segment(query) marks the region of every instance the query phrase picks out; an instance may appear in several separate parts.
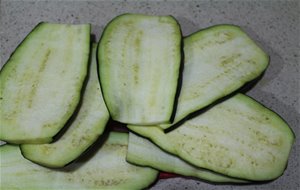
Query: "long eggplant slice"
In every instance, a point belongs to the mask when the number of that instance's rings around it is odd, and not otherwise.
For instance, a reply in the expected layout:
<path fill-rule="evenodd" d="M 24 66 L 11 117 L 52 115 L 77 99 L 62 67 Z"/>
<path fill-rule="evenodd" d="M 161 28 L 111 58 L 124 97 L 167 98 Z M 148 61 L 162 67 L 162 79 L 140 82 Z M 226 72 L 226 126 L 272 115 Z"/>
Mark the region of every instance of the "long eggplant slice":
<path fill-rule="evenodd" d="M 1 71 L 0 76 L 0 132 L 0 140 L 18 144 L 23 143 L 46 143 L 52 141 L 53 136 L 59 132 L 73 113 L 80 99 L 80 95 L 84 80 L 86 76 L 90 45 L 90 25 L 73 25 L 61 24 L 39 23 L 18 47 L 4 66 Z"/>
<path fill-rule="evenodd" d="M 73 122 L 62 137 L 56 142 L 49 144 L 21 144 L 21 151 L 24 157 L 34 162 L 47 167 L 52 167 L 56 168 L 64 166 L 72 161 L 82 154 L 86 149 L 96 141 L 98 137 L 102 134 L 109 119 L 109 114 L 103 99 L 98 79 L 96 57 L 96 45 L 94 45 L 91 57 L 90 73 L 80 109 Z"/>
<path fill-rule="evenodd" d="M 239 183 L 245 183 L 248 181 L 233 178 L 222 175 L 202 168 L 196 167 L 188 163 L 176 156 L 168 153 L 162 150 L 149 140 L 138 136 L 133 133 L 129 133 L 129 140 L 128 149 L 127 153 L 126 160 L 131 163 L 142 166 L 148 166 L 157 169 L 161 171 L 179 174 L 181 175 L 194 177 L 212 182 L 219 182 L 226 183 L 224 182 Z"/>
<path fill-rule="evenodd" d="M 175 118 L 173 124 L 164 124 L 159 126 L 164 129 L 165 129 L 173 125 L 184 118 L 191 113 L 201 109 L 210 104 L 218 99 L 231 93 L 250 81 L 258 77 L 266 68 L 270 58 L 237 26 L 229 25 L 217 25 L 197 32 L 188 37 L 184 38 L 184 51 L 185 57 L 183 75 L 182 85 L 179 97 Z"/>
<path fill-rule="evenodd" d="M 172 16 L 151 16 L 132 14 L 124 14 L 113 19 L 106 27 L 99 43 L 98 53 L 100 80 L 104 98 L 111 116 L 114 120 L 125 123 L 146 125 L 151 124 L 170 123 L 172 113 L 177 89 L 181 58 L 181 32 L 178 24 Z"/>
<path fill-rule="evenodd" d="M 0 147 L 1 161 L 1 189 L 19 189 L 26 190 L 45 189 L 49 190 L 66 189 L 78 189 L 82 190 L 99 189 L 105 189 L 109 190 L 116 189 L 126 189 L 130 190 L 135 189 L 141 189 L 150 185 L 157 178 L 158 171 L 150 168 L 136 166 L 126 162 L 126 156 L 128 141 L 128 134 L 124 133 L 118 133 L 112 132 L 101 148 L 90 158 L 75 162 L 67 168 L 59 170 L 49 169 L 33 163 L 23 158 L 19 149 L 18 146 L 4 145 Z"/>
<path fill-rule="evenodd" d="M 181 158 L 196 166 L 208 169 L 229 176 L 243 179 L 260 181 L 265 180 L 271 180 L 280 176 L 286 167 L 290 150 L 294 141 L 294 135 L 292 131 L 288 126 L 278 115 L 247 96 L 241 94 L 237 94 L 231 98 L 213 107 L 206 112 L 194 118 L 187 121 L 177 128 L 165 134 L 161 128 L 155 127 L 127 126 L 132 130 L 141 135 L 150 138 L 153 142 L 166 151 L 179 156 Z"/>

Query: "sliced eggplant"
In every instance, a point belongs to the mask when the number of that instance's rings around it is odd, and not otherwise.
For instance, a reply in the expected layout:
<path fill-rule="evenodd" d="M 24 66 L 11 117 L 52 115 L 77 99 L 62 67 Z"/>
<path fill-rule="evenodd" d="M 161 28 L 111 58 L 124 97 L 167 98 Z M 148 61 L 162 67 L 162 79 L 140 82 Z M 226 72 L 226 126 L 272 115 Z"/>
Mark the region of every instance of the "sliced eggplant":
<path fill-rule="evenodd" d="M 161 128 L 157 127 L 127 126 L 129 129 L 143 136 L 150 138 L 153 142 L 166 151 L 176 155 L 194 165 L 199 167 L 208 169 L 228 176 L 250 180 L 261 181 L 274 179 L 282 175 L 286 167 L 290 151 L 295 137 L 292 131 L 286 122 L 281 119 L 278 115 L 247 96 L 241 94 L 237 94 L 231 98 L 213 107 L 207 111 L 187 121 L 172 131 L 165 133 Z"/>
<path fill-rule="evenodd" d="M 0 77 L 0 108 L 1 112 L 0 117 L 0 140 L 16 144 L 25 143 L 46 143 L 52 141 L 53 136 L 57 134 L 73 113 L 80 99 L 81 90 L 86 76 L 90 45 L 90 25 L 72 25 L 62 24 L 40 23 L 30 33 L 18 47 L 1 70 Z"/>
<path fill-rule="evenodd" d="M 136 135 L 133 133 L 129 133 L 129 140 L 128 149 L 127 153 L 126 160 L 131 163 L 142 166 L 148 166 L 157 169 L 161 171 L 173 173 L 182 175 L 194 177 L 212 182 L 219 182 L 226 183 L 224 182 L 237 183 L 245 183 L 248 181 L 233 178 L 229 177 L 216 173 L 212 171 L 197 167 L 194 166 L 188 163 L 176 156 L 168 153 L 164 151 L 157 146 L 149 140 Z"/>
<path fill-rule="evenodd" d="M 44 166 L 56 168 L 65 166 L 79 156 L 90 146 L 94 143 L 103 132 L 109 119 L 109 114 L 104 102 L 99 84 L 97 71 L 96 52 L 96 45 L 94 44 L 91 56 L 90 72 L 84 94 L 83 95 L 82 104 L 77 115 L 76 115 L 74 120 L 60 139 L 50 144 L 21 144 L 21 151 L 24 157 L 34 162 Z"/>
<path fill-rule="evenodd" d="M 217 25 L 197 32 L 188 37 L 184 38 L 184 51 L 185 57 L 182 84 L 175 116 L 173 124 L 163 124 L 159 126 L 164 129 L 165 129 L 175 124 L 190 114 L 205 107 L 219 99 L 229 94 L 238 89 L 246 83 L 258 77 L 266 68 L 270 59 L 267 54 L 255 44 L 255 42 L 248 37 L 246 33 L 242 31 L 239 27 L 231 25 Z"/>
<path fill-rule="evenodd" d="M 170 123 L 171 117 L 173 110 L 177 88 L 181 58 L 181 32 L 178 24 L 172 16 L 150 16 L 135 14 L 124 14 L 113 19 L 106 27 L 99 43 L 98 53 L 100 80 L 105 101 L 111 116 L 115 120 L 124 123 L 148 125 L 151 124 Z"/>
<path fill-rule="evenodd" d="M 49 169 L 33 163 L 23 158 L 23 157 L 18 146 L 8 145 L 4 145 L 0 147 L 1 161 L 1 189 L 13 189 L 32 190 L 45 189 L 49 190 L 66 189 L 78 189 L 82 190 L 99 189 L 105 189 L 109 190 L 114 189 L 126 189 L 130 190 L 135 189 L 142 189 L 150 185 L 156 178 L 159 172 L 151 168 L 135 166 L 126 162 L 126 156 L 128 141 L 128 134 L 122 133 L 111 132 L 108 138 L 98 151 L 91 157 L 80 161 L 75 162 L 67 168 L 59 170 Z"/>

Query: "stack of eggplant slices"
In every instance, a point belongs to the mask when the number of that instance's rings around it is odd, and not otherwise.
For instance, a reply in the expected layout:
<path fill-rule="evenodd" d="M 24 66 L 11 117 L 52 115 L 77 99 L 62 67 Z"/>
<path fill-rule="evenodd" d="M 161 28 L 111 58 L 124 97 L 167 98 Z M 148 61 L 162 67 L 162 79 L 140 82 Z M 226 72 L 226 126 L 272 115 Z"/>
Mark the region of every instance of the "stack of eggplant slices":
<path fill-rule="evenodd" d="M 261 78 L 269 62 L 269 57 L 240 27 L 232 25 L 218 25 L 203 29 L 186 37 L 182 37 L 180 25 L 172 16 L 153 16 L 137 14 L 122 14 L 108 23 L 98 44 L 91 42 L 91 26 L 87 24 L 76 25 L 68 24 L 40 23 L 33 29 L 16 49 L 1 70 L 0 124 L 1 128 L 0 139 L 6 143 L 0 147 L 1 159 L 1 189 L 46 189 L 50 190 L 63 189 L 142 189 L 148 187 L 157 181 L 160 172 L 172 173 L 181 176 L 187 176 L 211 183 L 231 183 L 244 184 L 273 180 L 282 175 L 287 165 L 289 154 L 295 138 L 294 133 L 280 116 L 253 99 L 242 93 Z"/>

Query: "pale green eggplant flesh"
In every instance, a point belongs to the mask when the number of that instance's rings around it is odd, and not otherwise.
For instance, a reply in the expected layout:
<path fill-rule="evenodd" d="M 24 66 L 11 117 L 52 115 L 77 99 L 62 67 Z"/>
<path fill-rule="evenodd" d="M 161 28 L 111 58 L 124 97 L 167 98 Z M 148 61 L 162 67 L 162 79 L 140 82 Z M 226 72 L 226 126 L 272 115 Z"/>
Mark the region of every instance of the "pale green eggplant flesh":
<path fill-rule="evenodd" d="M 204 168 L 229 176 L 244 179 L 258 181 L 271 180 L 276 178 L 283 174 L 287 164 L 288 158 L 295 136 L 285 121 L 284 121 L 275 113 L 265 107 L 246 95 L 238 94 L 221 103 L 216 105 L 207 111 L 187 121 L 172 131 L 165 133 L 161 128 L 157 127 L 127 126 L 129 129 L 152 140 L 156 144 L 164 150 L 168 152 L 176 155 L 194 165 L 199 167 Z"/>
<path fill-rule="evenodd" d="M 212 171 L 197 167 L 194 166 L 188 163 L 176 156 L 166 152 L 161 149 L 149 140 L 134 134 L 135 133 L 129 133 L 129 140 L 128 149 L 127 153 L 126 160 L 131 163 L 142 166 L 147 166 L 166 172 L 178 174 L 185 176 L 189 176 L 212 182 L 219 182 L 224 183 L 228 182 L 233 183 L 247 183 L 247 181 L 233 178 L 229 177 L 216 173 Z"/>
<path fill-rule="evenodd" d="M 161 124 L 160 127 L 165 129 L 175 124 L 190 114 L 205 107 L 219 99 L 235 91 L 241 87 L 246 83 L 256 78 L 261 75 L 268 65 L 269 61 L 268 55 L 261 49 L 239 27 L 231 25 L 218 25 L 200 31 L 195 33 L 190 36 L 184 38 L 184 66 L 181 91 L 180 91 L 175 118 L 172 124 Z"/>
<path fill-rule="evenodd" d="M 126 190 L 141 189 L 145 188 L 155 181 L 158 171 L 150 168 L 136 166 L 126 162 L 126 155 L 128 143 L 128 134 L 122 133 L 111 132 L 108 138 L 98 151 L 90 158 L 75 162 L 67 168 L 58 170 L 46 168 L 33 163 L 23 158 L 23 157 L 18 146 L 8 145 L 4 145 L 0 147 L 1 159 L 1 189 L 39 190 L 68 190 L 72 189 L 85 190 L 107 189 L 105 190 L 119 189 Z"/>
<path fill-rule="evenodd" d="M 1 112 L 0 117 L 0 140 L 16 144 L 27 143 L 46 143 L 52 141 L 53 137 L 57 134 L 71 116 L 79 102 L 82 87 L 87 73 L 87 69 L 90 47 L 90 24 L 80 25 L 57 24 L 45 23 L 39 23 L 18 47 L 1 70 L 0 77 L 0 108 Z"/>
<path fill-rule="evenodd" d="M 96 45 L 94 44 L 91 56 L 91 63 L 89 71 L 90 72 L 80 108 L 79 111 L 65 133 L 56 141 L 50 144 L 21 144 L 21 151 L 24 157 L 36 163 L 43 165 L 43 166 L 56 168 L 63 167 L 75 159 L 79 156 L 98 139 L 98 137 L 102 134 L 109 119 L 109 114 L 104 102 L 101 91 L 98 79 L 96 57 Z"/>
<path fill-rule="evenodd" d="M 99 43 L 98 53 L 100 80 L 105 101 L 111 116 L 114 120 L 124 123 L 149 125 L 151 124 L 170 123 L 173 110 L 179 77 L 181 58 L 181 33 L 179 25 L 173 17 L 169 16 L 149 16 L 137 14 L 124 14 L 113 19 L 106 27 Z"/>

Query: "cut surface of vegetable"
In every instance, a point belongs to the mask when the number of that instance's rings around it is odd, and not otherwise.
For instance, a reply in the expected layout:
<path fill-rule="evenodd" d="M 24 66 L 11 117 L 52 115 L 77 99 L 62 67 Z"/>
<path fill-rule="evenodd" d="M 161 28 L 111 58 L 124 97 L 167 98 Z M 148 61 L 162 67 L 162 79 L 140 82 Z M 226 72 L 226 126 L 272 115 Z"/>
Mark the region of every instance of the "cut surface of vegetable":
<path fill-rule="evenodd" d="M 286 167 L 290 150 L 294 140 L 294 135 L 292 131 L 288 126 L 277 114 L 266 108 L 251 98 L 241 94 L 237 94 L 231 98 L 213 107 L 207 111 L 187 121 L 172 131 L 165 133 L 161 128 L 155 127 L 127 126 L 129 129 L 141 135 L 151 139 L 153 142 L 166 151 L 176 155 L 194 165 L 199 167 L 208 169 L 228 176 L 245 179 L 259 181 L 275 179 L 281 175 Z"/>
<path fill-rule="evenodd" d="M 177 89 L 181 58 L 181 32 L 178 24 L 172 16 L 150 16 L 135 14 L 124 14 L 113 19 L 106 27 L 99 43 L 98 53 L 100 80 L 105 101 L 111 116 L 115 120 L 124 123 L 149 125 L 147 124 L 170 123 Z"/>
<path fill-rule="evenodd" d="M 246 33 L 242 31 L 239 27 L 231 25 L 218 25 L 200 31 L 195 33 L 190 36 L 184 38 L 184 66 L 182 84 L 181 90 L 179 96 L 175 117 L 173 124 L 163 124 L 159 126 L 164 129 L 165 129 L 173 125 L 190 114 L 207 106 L 213 102 L 231 93 L 241 87 L 246 83 L 260 76 L 267 66 L 269 61 L 268 55 L 261 49 L 248 37 Z"/>
<path fill-rule="evenodd" d="M 47 167 L 52 167 L 56 168 L 65 166 L 83 153 L 86 149 L 92 145 L 103 132 L 109 119 L 109 114 L 104 102 L 101 91 L 98 79 L 96 57 L 96 45 L 94 45 L 91 56 L 91 63 L 89 71 L 88 81 L 83 96 L 82 103 L 79 109 L 79 111 L 74 120 L 60 139 L 50 144 L 21 144 L 21 151 L 24 157 L 34 162 Z"/>
<path fill-rule="evenodd" d="M 30 33 L 25 39 L 17 48 L 2 69 L 0 75 L 0 124 L 0 140 L 18 144 L 23 143 L 44 143 L 52 141 L 52 137 L 58 133 L 73 113 L 80 99 L 80 95 L 82 86 L 87 73 L 87 67 L 89 55 L 90 41 L 90 25 L 72 25 L 62 24 L 40 23 Z"/>
<path fill-rule="evenodd" d="M 176 156 L 168 153 L 162 150 L 148 139 L 138 136 L 133 133 L 129 133 L 129 140 L 128 149 L 127 153 L 126 160 L 131 163 L 142 166 L 148 166 L 157 169 L 161 171 L 173 173 L 188 176 L 194 177 L 212 182 L 220 182 L 225 183 L 223 182 L 240 183 L 245 183 L 248 181 L 233 178 L 222 175 L 202 168 L 196 167 L 188 163 Z"/>
<path fill-rule="evenodd" d="M 4 145 L 0 147 L 1 159 L 1 188 L 6 189 L 38 190 L 43 189 L 51 190 L 64 189 L 78 189 L 82 190 L 101 189 L 105 189 L 109 190 L 114 189 L 126 189 L 130 190 L 135 189 L 142 189 L 150 185 L 156 178 L 159 172 L 151 168 L 135 166 L 126 162 L 126 156 L 128 141 L 128 134 L 112 132 L 110 133 L 108 138 L 95 154 L 88 158 L 82 160 L 78 160 L 68 167 L 60 170 L 50 169 L 35 164 L 23 158 L 23 157 L 18 146 Z"/>

